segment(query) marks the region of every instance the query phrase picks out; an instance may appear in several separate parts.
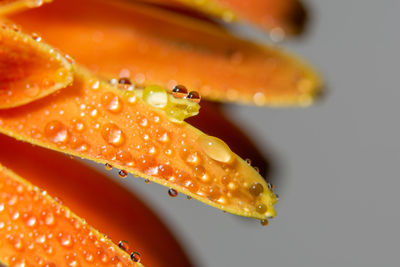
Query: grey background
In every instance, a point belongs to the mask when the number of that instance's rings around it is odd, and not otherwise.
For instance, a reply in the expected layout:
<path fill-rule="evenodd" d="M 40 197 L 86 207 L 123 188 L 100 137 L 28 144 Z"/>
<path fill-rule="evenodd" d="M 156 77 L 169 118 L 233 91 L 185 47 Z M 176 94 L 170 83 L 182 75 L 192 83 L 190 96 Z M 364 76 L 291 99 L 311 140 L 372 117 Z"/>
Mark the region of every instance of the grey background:
<path fill-rule="evenodd" d="M 312 19 L 306 35 L 299 40 L 287 40 L 283 45 L 312 62 L 323 75 L 326 82 L 327 96 L 316 105 L 306 109 L 268 109 L 245 106 L 227 106 L 225 110 L 236 124 L 244 128 L 252 139 L 268 157 L 276 171 L 271 174 L 281 198 L 277 206 L 278 216 L 266 227 L 261 227 L 257 221 L 239 218 L 206 206 L 194 200 L 188 201 L 183 195 L 173 199 L 168 196 L 166 188 L 154 184 L 146 185 L 142 179 L 116 179 L 129 187 L 151 205 L 175 233 L 197 266 L 400 266 L 400 216 L 399 212 L 400 166 L 400 130 L 398 118 L 400 111 L 400 72 L 399 68 L 400 56 L 399 14 L 400 0 L 310 0 L 306 2 L 311 12 Z"/>

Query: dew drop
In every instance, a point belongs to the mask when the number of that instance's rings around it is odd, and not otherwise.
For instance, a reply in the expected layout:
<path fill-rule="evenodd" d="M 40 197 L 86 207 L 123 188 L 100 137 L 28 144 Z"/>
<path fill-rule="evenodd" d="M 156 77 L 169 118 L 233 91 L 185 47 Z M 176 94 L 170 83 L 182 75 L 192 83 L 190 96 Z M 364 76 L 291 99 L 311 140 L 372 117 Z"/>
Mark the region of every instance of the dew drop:
<path fill-rule="evenodd" d="M 173 88 L 172 93 L 172 95 L 176 98 L 180 98 L 178 99 L 185 98 L 187 96 L 188 92 L 188 91 L 185 86 L 181 85 L 177 85 Z"/>
<path fill-rule="evenodd" d="M 265 204 L 260 203 L 260 205 L 259 203 L 256 207 L 256 211 L 261 214 L 265 213 L 267 210 L 267 208 Z"/>
<path fill-rule="evenodd" d="M 84 131 L 85 127 L 84 123 L 79 119 L 75 119 L 71 122 L 73 122 L 73 126 L 75 131 L 80 132 Z"/>
<path fill-rule="evenodd" d="M 198 92 L 196 91 L 192 91 L 185 97 L 188 99 L 196 103 L 199 103 L 201 98 Z"/>
<path fill-rule="evenodd" d="M 104 165 L 106 170 L 111 170 L 113 168 L 111 164 L 107 163 Z"/>
<path fill-rule="evenodd" d="M 119 150 L 121 151 L 118 151 L 117 156 L 116 156 L 119 161 L 128 165 L 133 165 L 132 159 L 132 155 L 127 151 L 123 150 Z"/>
<path fill-rule="evenodd" d="M 130 256 L 133 261 L 136 262 L 140 262 L 141 258 L 141 255 L 137 252 L 132 252 Z"/>
<path fill-rule="evenodd" d="M 248 159 L 245 159 L 245 162 L 250 165 L 252 164 L 250 163 L 252 163 L 250 159 L 246 158 Z"/>
<path fill-rule="evenodd" d="M 103 94 L 102 99 L 102 103 L 107 110 L 113 113 L 119 113 L 122 109 L 122 102 L 120 98 L 118 96 L 111 92 L 106 92 L 108 93 Z"/>
<path fill-rule="evenodd" d="M 66 143 L 68 140 L 69 135 L 66 126 L 62 123 L 59 121 L 55 120 L 50 122 L 45 126 L 45 136 L 51 141 L 55 143 Z"/>
<path fill-rule="evenodd" d="M 260 221 L 261 225 L 263 226 L 267 226 L 269 222 L 268 221 L 267 219 L 264 219 Z"/>
<path fill-rule="evenodd" d="M 49 214 L 48 212 L 45 218 L 45 224 L 49 226 L 54 225 L 55 221 L 55 219 L 53 213 L 49 212 Z"/>
<path fill-rule="evenodd" d="M 34 227 L 36 224 L 36 218 L 33 216 L 32 216 L 26 221 L 26 225 L 29 227 Z"/>
<path fill-rule="evenodd" d="M 264 187 L 259 183 L 252 183 L 254 184 L 250 185 L 249 190 L 250 194 L 256 197 L 260 195 L 264 192 Z"/>
<path fill-rule="evenodd" d="M 127 171 L 123 170 L 120 170 L 118 173 L 121 178 L 126 178 L 128 174 Z"/>
<path fill-rule="evenodd" d="M 128 251 L 129 249 L 129 243 L 127 241 L 123 240 L 118 243 L 119 248 L 125 251 Z"/>
<path fill-rule="evenodd" d="M 215 137 L 209 136 L 204 134 L 199 137 L 198 142 L 205 153 L 211 158 L 217 161 L 225 163 L 230 163 L 233 159 L 233 154 L 229 147 L 221 140 Z"/>
<path fill-rule="evenodd" d="M 130 85 L 132 84 L 129 78 L 127 77 L 121 77 L 120 79 L 119 77 L 118 83 L 124 85 Z"/>
<path fill-rule="evenodd" d="M 145 183 L 148 184 L 150 183 L 150 180 L 149 179 L 145 179 Z"/>
<path fill-rule="evenodd" d="M 34 41 L 39 42 L 43 39 L 36 33 L 32 33 L 32 35 L 31 35 L 33 40 L 36 40 Z"/>
<path fill-rule="evenodd" d="M 175 189 L 170 188 L 168 191 L 169 196 L 171 197 L 175 197 L 179 194 L 178 193 Z"/>
<path fill-rule="evenodd" d="M 168 101 L 168 95 L 166 91 L 161 87 L 157 86 L 149 86 L 144 89 L 143 94 L 143 100 L 147 103 L 157 108 L 163 108 L 167 105 Z"/>
<path fill-rule="evenodd" d="M 114 146 L 118 147 L 123 145 L 125 141 L 125 137 L 122 131 L 118 126 L 113 123 L 108 123 L 104 125 L 101 133 L 104 140 L 108 143 Z"/>
<path fill-rule="evenodd" d="M 60 242 L 62 246 L 67 247 L 69 248 L 73 246 L 73 241 L 70 235 L 68 234 L 60 234 Z"/>
<path fill-rule="evenodd" d="M 101 152 L 102 156 L 103 156 L 107 159 L 112 160 L 114 160 L 116 155 L 116 150 L 113 146 L 107 145 L 106 146 L 102 146 L 101 148 Z"/>

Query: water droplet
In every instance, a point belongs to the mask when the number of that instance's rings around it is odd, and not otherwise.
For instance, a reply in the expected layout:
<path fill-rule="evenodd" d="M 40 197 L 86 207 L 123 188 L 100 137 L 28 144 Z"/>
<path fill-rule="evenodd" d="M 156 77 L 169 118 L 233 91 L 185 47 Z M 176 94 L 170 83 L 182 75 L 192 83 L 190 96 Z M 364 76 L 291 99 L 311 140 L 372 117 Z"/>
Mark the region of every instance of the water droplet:
<path fill-rule="evenodd" d="M 61 232 L 59 236 L 60 238 L 60 242 L 62 246 L 67 247 L 69 248 L 73 246 L 73 241 L 71 235 L 67 234 L 62 234 Z"/>
<path fill-rule="evenodd" d="M 121 161 L 121 162 L 126 164 L 129 165 L 133 165 L 132 158 L 131 154 L 127 151 L 123 150 L 119 150 L 121 151 L 118 151 L 117 156 L 116 155 L 117 159 L 117 160 Z"/>
<path fill-rule="evenodd" d="M 199 93 L 196 91 L 191 91 L 187 96 L 186 98 L 196 103 L 199 103 L 201 98 L 200 97 Z"/>
<path fill-rule="evenodd" d="M 144 89 L 143 94 L 143 100 L 152 106 L 156 107 L 157 108 L 163 108 L 167 105 L 168 101 L 168 95 L 166 91 L 161 87 L 157 86 L 149 86 Z"/>
<path fill-rule="evenodd" d="M 250 165 L 251 165 L 252 161 L 251 160 L 247 158 L 246 160 L 245 158 L 245 162 Z"/>
<path fill-rule="evenodd" d="M 206 154 L 211 158 L 217 161 L 225 163 L 230 163 L 233 159 L 233 154 L 232 152 L 226 144 L 221 140 L 215 137 L 209 136 L 204 134 L 199 137 L 198 141 L 201 147 Z"/>
<path fill-rule="evenodd" d="M 125 141 L 125 137 L 121 129 L 116 125 L 112 123 L 108 123 L 104 125 L 102 131 L 102 136 L 105 141 L 110 144 L 114 146 L 118 147 L 123 145 Z"/>
<path fill-rule="evenodd" d="M 127 77 L 121 77 L 120 79 L 119 77 L 118 83 L 124 85 L 130 85 L 132 84 L 129 78 Z"/>
<path fill-rule="evenodd" d="M 122 109 L 122 102 L 120 98 L 118 96 L 111 92 L 106 92 L 108 93 L 103 94 L 102 99 L 102 103 L 107 110 L 113 113 L 117 113 L 121 111 Z"/>
<path fill-rule="evenodd" d="M 172 93 L 172 95 L 176 98 L 180 98 L 178 99 L 185 98 L 187 96 L 188 92 L 188 91 L 185 86 L 181 85 L 177 85 L 173 88 Z"/>
<path fill-rule="evenodd" d="M 254 103 L 259 106 L 265 105 L 267 101 L 265 94 L 261 92 L 258 92 L 254 94 L 253 99 Z"/>
<path fill-rule="evenodd" d="M 28 84 L 25 86 L 24 93 L 27 95 L 33 97 L 37 96 L 40 92 L 40 87 L 36 84 Z"/>
<path fill-rule="evenodd" d="M 169 196 L 171 197 L 175 197 L 179 194 L 178 193 L 175 189 L 170 188 L 168 191 Z"/>
<path fill-rule="evenodd" d="M 118 243 L 119 248 L 125 251 L 128 251 L 129 249 L 129 243 L 127 241 L 123 240 Z"/>
<path fill-rule="evenodd" d="M 45 218 L 45 224 L 49 226 L 54 225 L 55 221 L 55 219 L 53 213 L 49 212 L 48 212 Z"/>
<path fill-rule="evenodd" d="M 250 194 L 256 197 L 260 195 L 264 192 L 264 187 L 259 183 L 252 183 L 254 184 L 250 185 L 249 190 Z"/>
<path fill-rule="evenodd" d="M 32 33 L 32 39 L 38 42 L 39 42 L 43 39 L 36 33 Z"/>
<path fill-rule="evenodd" d="M 29 227 L 34 227 L 36 224 L 36 218 L 33 216 L 32 216 L 26 221 L 26 225 Z"/>
<path fill-rule="evenodd" d="M 121 178 L 126 178 L 128 174 L 127 171 L 123 170 L 120 170 L 118 173 Z"/>
<path fill-rule="evenodd" d="M 82 132 L 85 128 L 85 124 L 84 126 L 83 120 L 82 122 L 80 119 L 74 119 L 72 120 L 73 124 L 74 130 L 78 132 Z"/>
<path fill-rule="evenodd" d="M 45 126 L 45 136 L 51 141 L 55 143 L 66 143 L 68 140 L 69 135 L 66 126 L 62 123 L 59 121 L 55 120 L 50 122 Z"/>
<path fill-rule="evenodd" d="M 137 252 L 132 252 L 130 256 L 133 261 L 136 262 L 140 262 L 141 258 L 141 255 Z"/>
<path fill-rule="evenodd" d="M 282 28 L 278 27 L 276 27 L 270 30 L 270 37 L 272 41 L 277 42 L 281 42 L 285 37 L 285 32 Z"/>
<path fill-rule="evenodd" d="M 102 156 L 103 156 L 107 159 L 112 160 L 114 160 L 116 156 L 116 150 L 113 146 L 107 145 L 106 146 L 102 146 L 101 148 L 101 152 Z"/>
<path fill-rule="evenodd" d="M 257 170 L 255 171 L 259 173 L 260 172 L 259 168 L 255 166 L 254 169 Z"/>
<path fill-rule="evenodd" d="M 111 164 L 107 163 L 105 165 L 105 169 L 107 170 L 111 170 L 113 168 Z"/>
<path fill-rule="evenodd" d="M 268 221 L 267 219 L 264 219 L 260 221 L 261 225 L 263 226 L 267 226 L 269 222 Z"/>
<path fill-rule="evenodd" d="M 187 196 L 187 199 L 190 200 L 193 198 L 191 196 Z"/>
<path fill-rule="evenodd" d="M 150 183 L 150 180 L 149 179 L 145 179 L 145 183 L 148 184 Z"/>
<path fill-rule="evenodd" d="M 41 244 L 45 243 L 46 239 L 46 236 L 43 234 L 41 234 L 37 236 L 35 240 L 37 243 Z"/>
<path fill-rule="evenodd" d="M 266 212 L 267 210 L 267 206 L 265 204 L 261 203 L 256 206 L 256 210 L 257 212 L 262 214 Z"/>

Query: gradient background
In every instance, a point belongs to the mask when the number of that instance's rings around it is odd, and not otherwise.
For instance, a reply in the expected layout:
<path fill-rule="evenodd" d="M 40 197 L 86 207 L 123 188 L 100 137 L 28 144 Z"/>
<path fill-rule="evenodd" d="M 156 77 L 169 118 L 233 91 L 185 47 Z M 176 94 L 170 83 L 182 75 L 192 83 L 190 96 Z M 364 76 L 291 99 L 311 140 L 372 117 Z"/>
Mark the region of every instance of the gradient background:
<path fill-rule="evenodd" d="M 166 188 L 155 184 L 146 185 L 142 179 L 118 179 L 115 171 L 106 173 L 128 186 L 150 204 L 176 234 L 197 266 L 392 266 L 400 266 L 400 215 L 399 211 L 400 167 L 400 129 L 398 117 L 400 113 L 400 51 L 400 14 L 400 0 L 304 0 L 310 12 L 311 19 L 306 34 L 298 40 L 289 40 L 281 44 L 312 62 L 322 74 L 326 82 L 326 95 L 318 104 L 306 109 L 273 109 L 231 105 L 224 106 L 227 115 L 246 132 L 271 163 L 272 171 L 269 175 L 274 182 L 281 199 L 277 206 L 278 216 L 266 227 L 261 227 L 258 221 L 235 217 L 180 195 L 176 199 L 169 198 Z M 247 36 L 261 35 L 242 31 Z M 104 167 L 96 165 L 104 172 Z"/>

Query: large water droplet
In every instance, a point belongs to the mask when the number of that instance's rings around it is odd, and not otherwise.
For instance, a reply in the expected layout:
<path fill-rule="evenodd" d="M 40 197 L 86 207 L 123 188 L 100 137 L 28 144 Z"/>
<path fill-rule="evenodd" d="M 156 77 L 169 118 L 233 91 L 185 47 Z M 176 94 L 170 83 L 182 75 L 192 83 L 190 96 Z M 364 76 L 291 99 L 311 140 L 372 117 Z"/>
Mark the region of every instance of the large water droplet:
<path fill-rule="evenodd" d="M 152 106 L 156 107 L 157 108 L 163 108 L 167 105 L 168 101 L 168 95 L 166 91 L 161 87 L 157 86 L 149 86 L 144 89 L 143 94 L 143 100 Z"/>
<path fill-rule="evenodd" d="M 122 102 L 120 98 L 118 96 L 111 92 L 106 92 L 102 97 L 102 102 L 106 109 L 111 112 L 113 113 L 117 113 L 121 111 L 122 109 Z"/>
<path fill-rule="evenodd" d="M 51 141 L 55 143 L 66 143 L 68 140 L 69 135 L 68 132 L 67 127 L 62 123 L 59 121 L 55 120 L 50 122 L 45 126 L 45 136 Z"/>
<path fill-rule="evenodd" d="M 225 163 L 230 163 L 233 159 L 233 154 L 232 152 L 226 144 L 221 140 L 215 137 L 210 136 L 206 135 L 201 135 L 198 140 L 199 143 L 204 152 L 211 158 L 217 161 Z"/>
<path fill-rule="evenodd" d="M 125 137 L 123 132 L 122 131 L 118 126 L 113 123 L 108 123 L 104 125 L 102 131 L 102 136 L 106 142 L 114 146 L 118 147 L 123 145 L 125 141 Z"/>

